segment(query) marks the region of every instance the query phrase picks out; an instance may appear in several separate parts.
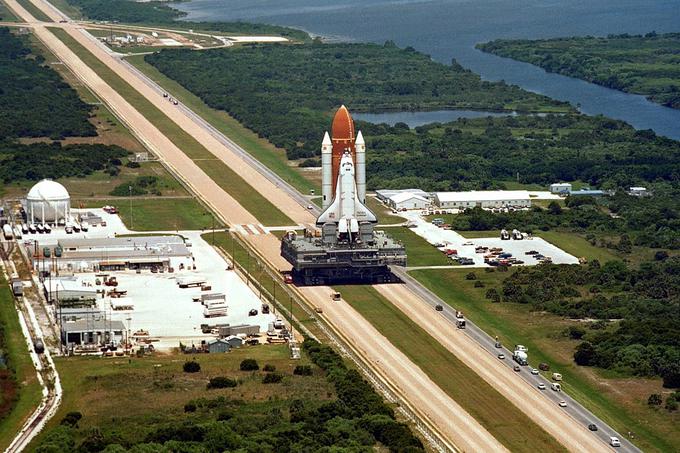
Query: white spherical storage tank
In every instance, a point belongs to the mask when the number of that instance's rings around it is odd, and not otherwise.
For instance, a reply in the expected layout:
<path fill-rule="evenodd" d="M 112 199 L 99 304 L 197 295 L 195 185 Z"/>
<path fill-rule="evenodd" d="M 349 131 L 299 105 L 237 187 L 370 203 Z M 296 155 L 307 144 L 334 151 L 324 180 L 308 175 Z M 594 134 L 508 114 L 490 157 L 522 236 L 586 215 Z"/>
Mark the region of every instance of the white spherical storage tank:
<path fill-rule="evenodd" d="M 68 220 L 70 216 L 70 195 L 63 185 L 48 179 L 44 179 L 33 186 L 30 190 L 27 196 L 26 209 L 29 222 L 34 223 L 53 223 L 62 222 Z"/>

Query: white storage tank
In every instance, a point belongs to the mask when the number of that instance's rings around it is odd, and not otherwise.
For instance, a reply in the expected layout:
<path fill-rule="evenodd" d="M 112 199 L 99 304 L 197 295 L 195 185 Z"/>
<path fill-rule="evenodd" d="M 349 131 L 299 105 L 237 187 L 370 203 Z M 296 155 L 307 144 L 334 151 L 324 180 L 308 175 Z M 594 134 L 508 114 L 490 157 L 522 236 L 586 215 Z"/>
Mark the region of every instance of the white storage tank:
<path fill-rule="evenodd" d="M 63 222 L 70 218 L 70 196 L 65 187 L 59 183 L 48 179 L 43 179 L 32 187 L 27 195 L 26 208 L 28 218 L 30 223 L 52 223 Z"/>

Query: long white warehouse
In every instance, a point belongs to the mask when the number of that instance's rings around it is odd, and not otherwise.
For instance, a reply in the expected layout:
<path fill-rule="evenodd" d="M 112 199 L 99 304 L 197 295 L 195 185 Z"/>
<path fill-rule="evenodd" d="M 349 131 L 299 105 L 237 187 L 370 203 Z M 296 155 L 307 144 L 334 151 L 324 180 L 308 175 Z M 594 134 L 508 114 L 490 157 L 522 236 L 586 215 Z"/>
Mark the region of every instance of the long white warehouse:
<path fill-rule="evenodd" d="M 522 208 L 531 206 L 531 201 L 529 192 L 524 190 L 504 191 L 477 191 L 455 192 L 436 192 L 434 200 L 436 205 L 441 208 L 464 209 L 477 207 L 488 208 L 498 208 L 509 207 Z"/>

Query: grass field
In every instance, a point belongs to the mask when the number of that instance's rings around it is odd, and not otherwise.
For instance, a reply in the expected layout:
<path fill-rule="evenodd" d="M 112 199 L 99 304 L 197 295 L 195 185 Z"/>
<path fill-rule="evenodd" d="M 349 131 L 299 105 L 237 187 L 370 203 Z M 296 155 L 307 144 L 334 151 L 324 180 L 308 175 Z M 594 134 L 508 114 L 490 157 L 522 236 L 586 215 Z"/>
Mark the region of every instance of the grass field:
<path fill-rule="evenodd" d="M 647 397 L 652 393 L 663 393 L 660 379 L 629 378 L 615 375 L 611 372 L 601 373 L 591 368 L 577 367 L 573 361 L 573 352 L 578 342 L 562 336 L 560 332 L 575 323 L 547 313 L 531 312 L 527 305 L 501 303 L 493 304 L 483 297 L 488 288 L 498 285 L 507 274 L 495 272 L 487 273 L 480 270 L 475 271 L 479 280 L 485 283 L 485 288 L 474 288 L 474 282 L 464 279 L 469 270 L 444 269 L 440 270 L 411 270 L 410 274 L 452 306 L 465 312 L 466 316 L 490 335 L 498 335 L 503 344 L 510 347 L 515 344 L 523 344 L 529 348 L 530 363 L 535 366 L 540 362 L 546 362 L 563 375 L 563 386 L 569 394 L 621 433 L 634 432 L 637 444 L 645 450 L 672 451 L 672 445 L 680 443 L 680 432 L 673 427 L 680 417 L 663 411 L 655 411 L 646 406 Z"/>
<path fill-rule="evenodd" d="M 235 142 L 287 182 L 304 194 L 308 194 L 311 188 L 319 193 L 321 187 L 307 179 L 294 167 L 289 164 L 284 150 L 276 148 L 266 140 L 261 138 L 255 133 L 246 128 L 225 112 L 214 109 L 208 106 L 199 98 L 178 83 L 164 75 L 154 67 L 146 63 L 143 56 L 134 56 L 126 59 L 131 63 L 187 106 L 206 120 L 217 129 Z"/>
<path fill-rule="evenodd" d="M 262 195 L 254 190 L 245 180 L 201 145 L 192 137 L 178 127 L 158 109 L 143 97 L 127 83 L 102 63 L 93 55 L 62 30 L 50 28 L 52 32 L 70 48 L 80 58 L 153 124 L 176 145 L 181 149 L 221 187 L 231 195 L 246 209 L 265 225 L 283 225 L 293 223 L 288 217 Z"/>
<path fill-rule="evenodd" d="M 392 214 L 391 210 L 384 205 L 378 200 L 372 196 L 367 196 L 366 201 L 367 207 L 377 216 L 379 225 L 389 225 L 400 224 L 406 222 L 405 218 Z"/>
<path fill-rule="evenodd" d="M 50 4 L 51 3 L 58 9 L 67 15 L 72 19 L 78 20 L 83 18 L 83 17 L 79 9 L 72 5 L 66 0 L 50 0 Z"/>
<path fill-rule="evenodd" d="M 33 4 L 30 0 L 17 0 L 17 4 L 18 3 L 32 15 L 35 19 L 46 22 L 53 22 L 50 18 Z"/>
<path fill-rule="evenodd" d="M 127 227 L 135 231 L 166 231 L 212 229 L 212 214 L 208 211 L 194 198 L 145 198 L 141 199 L 132 197 L 132 211 L 129 199 L 115 199 L 87 200 L 83 203 L 85 207 L 99 208 L 105 205 L 115 205 L 119 210 L 119 214 Z M 215 220 L 216 229 L 223 227 L 219 220 Z"/>
<path fill-rule="evenodd" d="M 408 266 L 424 266 L 447 265 L 451 265 L 452 261 L 446 257 L 446 255 L 441 252 L 423 238 L 419 236 L 410 229 L 405 227 L 391 227 L 383 229 L 388 235 L 402 242 L 406 249 L 408 260 L 407 262 Z"/>
<path fill-rule="evenodd" d="M 305 356 L 300 360 L 290 360 L 288 345 L 263 345 L 255 347 L 242 347 L 225 354 L 187 355 L 179 353 L 149 356 L 142 358 L 96 358 L 80 357 L 60 358 L 55 360 L 64 390 L 63 402 L 56 415 L 48 424 L 48 428 L 54 428 L 68 412 L 77 411 L 83 414 L 78 430 L 83 436 L 96 427 L 107 433 L 115 432 L 124 442 L 139 442 L 156 425 L 168 422 L 184 420 L 193 423 L 200 423 L 205 415 L 215 418 L 216 414 L 188 414 L 183 411 L 184 404 L 198 398 L 215 398 L 222 396 L 230 400 L 240 400 L 244 404 L 234 406 L 238 414 L 268 413 L 272 408 L 279 408 L 285 413 L 291 400 L 324 401 L 335 397 L 334 389 L 326 380 L 324 374 L 314 365 L 314 376 L 292 376 L 295 365 L 311 363 Z M 261 366 L 271 364 L 285 376 L 283 384 L 262 385 L 262 372 L 242 372 L 237 369 L 244 358 L 255 358 Z M 237 388 L 205 390 L 208 379 L 217 376 L 227 376 L 243 381 Z M 182 373 L 182 363 L 193 358 L 201 364 L 200 373 Z M 30 447 L 36 447 L 44 436 L 44 431 Z"/>
<path fill-rule="evenodd" d="M 10 413 L 0 419 L 0 450 L 4 451 L 29 415 L 39 404 L 41 397 L 41 388 L 37 379 L 36 372 L 29 355 L 27 346 L 20 327 L 17 313 L 15 309 L 14 300 L 7 282 L 0 273 L 0 326 L 2 326 L 0 342 L 0 350 L 6 354 L 8 362 L 15 373 L 15 379 L 18 384 L 18 397 Z M 3 395 L 0 393 L 0 407 L 3 403 Z"/>
<path fill-rule="evenodd" d="M 364 286 L 353 285 L 336 288 L 343 294 L 343 298 L 428 375 L 437 384 L 480 423 L 498 440 L 513 452 L 562 451 L 561 445 L 553 438 L 534 423 L 524 414 L 447 350 L 438 342 L 372 288 Z"/>
<path fill-rule="evenodd" d="M 4 2 L 0 1 L 0 21 L 7 22 L 17 22 L 18 18 L 14 14 L 7 6 Z"/>

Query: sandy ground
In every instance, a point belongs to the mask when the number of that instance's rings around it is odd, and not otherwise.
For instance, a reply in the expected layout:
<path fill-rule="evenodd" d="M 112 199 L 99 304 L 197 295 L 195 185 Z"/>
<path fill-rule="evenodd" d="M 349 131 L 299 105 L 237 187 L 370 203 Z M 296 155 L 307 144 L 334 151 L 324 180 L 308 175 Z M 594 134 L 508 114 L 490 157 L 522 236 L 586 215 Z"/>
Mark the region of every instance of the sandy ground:
<path fill-rule="evenodd" d="M 361 352 L 364 357 L 384 374 L 402 393 L 407 395 L 410 402 L 422 411 L 426 417 L 438 426 L 441 431 L 448 439 L 452 439 L 460 450 L 474 452 L 492 452 L 508 451 L 471 416 L 442 390 L 419 368 L 413 365 L 408 358 L 395 347 L 345 301 L 331 301 L 329 296 L 334 291 L 329 287 L 304 287 L 299 290 L 308 298 L 314 301 L 323 311 L 322 316 L 335 326 L 346 339 L 364 339 L 354 342 L 353 346 Z"/>
<path fill-rule="evenodd" d="M 348 334 L 348 338 L 368 338 L 372 340 L 356 344 L 378 371 L 401 389 L 403 397 L 433 420 L 444 436 L 454 442 L 459 448 L 469 451 L 502 451 L 503 447 L 484 429 L 448 397 L 386 339 L 381 335 L 345 302 L 328 307 L 324 314 L 328 321 L 339 330 Z M 115 111 L 147 145 L 181 175 L 202 198 L 230 224 L 256 223 L 250 214 L 209 178 L 185 155 L 112 89 L 53 35 L 42 26 L 35 26 L 35 34 Z M 270 182 L 253 170 L 226 148 L 207 147 L 249 181 L 255 189 L 264 194 L 296 221 L 309 222 L 312 215 L 280 191 Z M 119 62 L 69 24 L 54 24 L 64 28 L 75 38 L 131 83 L 143 84 L 126 71 Z M 145 86 L 140 86 L 140 92 L 154 103 L 160 103 L 172 118 L 202 143 L 212 141 L 208 132 L 187 123 L 188 118 L 178 118 L 183 115 L 168 108 L 161 95 Z M 568 420 L 560 418 L 556 409 L 551 417 L 541 417 L 540 425 L 557 438 L 574 437 L 578 439 L 583 428 Z M 304 293 L 313 303 L 323 306 L 329 305 L 328 287 L 303 288 Z M 279 253 L 278 240 L 269 244 L 260 244 L 265 255 L 275 260 Z M 27 21 L 36 21 L 14 0 L 7 0 L 8 5 Z M 41 1 L 31 0 L 56 21 L 62 18 Z M 412 308 L 419 324 L 423 321 L 424 304 L 415 303 Z M 489 372 L 501 373 L 500 367 L 489 364 Z M 575 449 L 595 451 L 603 448 L 599 443 L 595 448 Z M 405 300 L 415 296 L 406 291 Z M 510 389 L 520 391 L 510 383 Z M 251 236 L 261 240 L 262 236 Z"/>

